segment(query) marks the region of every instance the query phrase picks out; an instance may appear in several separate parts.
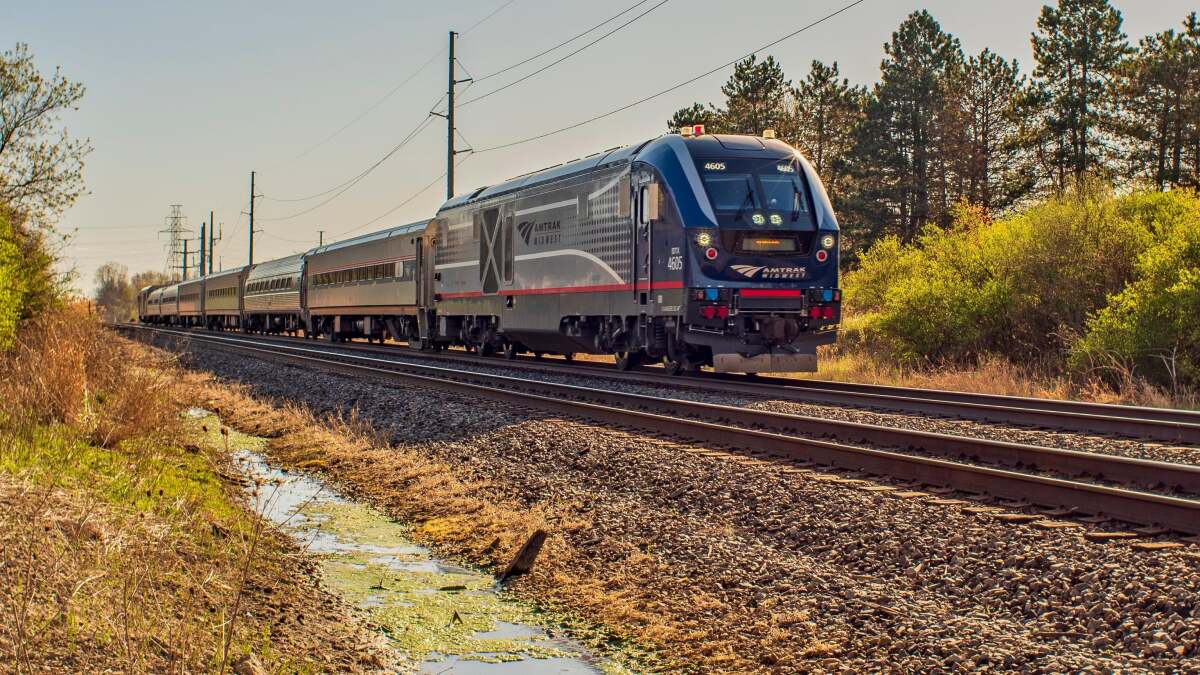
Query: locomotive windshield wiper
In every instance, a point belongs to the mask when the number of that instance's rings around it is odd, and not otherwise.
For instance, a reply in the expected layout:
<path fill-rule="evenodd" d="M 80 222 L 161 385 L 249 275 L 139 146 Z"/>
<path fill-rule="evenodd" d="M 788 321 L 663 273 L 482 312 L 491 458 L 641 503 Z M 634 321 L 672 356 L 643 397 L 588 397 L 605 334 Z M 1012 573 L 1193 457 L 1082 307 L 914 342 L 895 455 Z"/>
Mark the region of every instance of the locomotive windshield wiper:
<path fill-rule="evenodd" d="M 737 211 L 734 218 L 735 221 L 740 221 L 749 201 L 749 206 L 753 206 L 754 190 L 749 177 L 747 177 L 746 182 L 748 190 Z"/>
<path fill-rule="evenodd" d="M 798 220 L 801 212 L 801 203 L 802 195 L 798 187 L 793 182 L 793 209 L 791 219 L 794 222 Z"/>

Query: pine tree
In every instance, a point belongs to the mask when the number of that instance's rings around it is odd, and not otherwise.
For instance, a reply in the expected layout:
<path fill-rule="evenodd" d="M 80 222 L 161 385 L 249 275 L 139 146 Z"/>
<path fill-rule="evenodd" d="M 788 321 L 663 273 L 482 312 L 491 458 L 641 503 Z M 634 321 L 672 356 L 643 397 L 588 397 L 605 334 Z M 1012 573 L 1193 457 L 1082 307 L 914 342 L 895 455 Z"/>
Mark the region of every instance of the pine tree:
<path fill-rule="evenodd" d="M 1121 105 L 1118 129 L 1122 137 L 1129 174 L 1147 179 L 1161 190 L 1171 186 L 1200 186 L 1200 24 L 1194 11 L 1184 20 L 1182 33 L 1169 30 L 1142 39 L 1136 54 L 1121 66 L 1117 87 Z"/>
<path fill-rule="evenodd" d="M 725 118 L 728 129 L 731 133 L 759 135 L 766 129 L 776 129 L 787 122 L 787 111 L 786 100 L 791 90 L 791 83 L 785 77 L 780 65 L 770 55 L 760 62 L 752 55 L 746 59 L 736 64 L 733 74 L 721 90 L 727 98 Z"/>
<path fill-rule="evenodd" d="M 847 157 L 853 145 L 854 132 L 861 119 L 867 91 L 863 88 L 851 86 L 846 78 L 839 79 L 839 70 L 836 62 L 829 66 L 815 59 L 808 75 L 795 89 L 791 97 L 790 120 L 783 125 L 782 138 L 795 146 L 811 161 L 832 199 L 838 201 L 846 170 Z"/>
<path fill-rule="evenodd" d="M 681 127 L 703 124 L 707 133 L 727 133 L 727 126 L 725 120 L 725 111 L 710 104 L 695 103 L 689 107 L 678 110 L 667 122 L 668 130 L 672 132 L 678 132 Z"/>
<path fill-rule="evenodd" d="M 948 160 L 952 151 L 945 128 L 953 82 L 962 66 L 962 55 L 958 40 L 944 32 L 927 10 L 912 13 L 892 36 L 891 42 L 886 44 L 881 77 L 868 100 L 864 121 L 857 128 L 852 158 L 855 193 L 847 202 L 852 239 L 862 246 L 880 235 L 893 233 L 909 241 L 928 223 L 947 223 L 951 207 L 957 199 L 951 179 Z"/>
<path fill-rule="evenodd" d="M 979 55 L 970 57 L 965 63 L 952 87 L 952 103 L 943 117 L 950 154 L 953 186 L 951 192 L 991 213 L 1001 212 L 1029 193 L 1034 181 L 1029 168 L 1028 154 L 1020 143 L 1021 125 L 1019 107 L 1024 81 L 1016 61 L 1007 61 L 985 48 Z"/>
<path fill-rule="evenodd" d="M 1040 99 L 1044 102 L 1041 136 L 1038 143 L 1042 148 L 1051 147 L 1052 151 L 1045 154 L 1057 190 L 1065 189 L 1069 178 L 1077 180 L 1087 172 L 1106 169 L 1111 152 L 1107 138 L 1116 126 L 1110 82 L 1124 57 L 1130 51 L 1122 26 L 1122 15 L 1105 0 L 1059 0 L 1057 7 L 1045 6 L 1037 21 L 1037 30 L 1032 37 L 1036 66 L 1034 78 Z"/>

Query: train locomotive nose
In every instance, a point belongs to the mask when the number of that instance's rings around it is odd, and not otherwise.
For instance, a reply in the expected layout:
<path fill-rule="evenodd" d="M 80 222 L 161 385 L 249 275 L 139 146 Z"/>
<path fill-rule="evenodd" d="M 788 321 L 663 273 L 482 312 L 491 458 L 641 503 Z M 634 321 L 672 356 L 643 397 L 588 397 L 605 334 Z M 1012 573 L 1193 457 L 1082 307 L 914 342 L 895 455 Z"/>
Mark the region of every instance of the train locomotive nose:
<path fill-rule="evenodd" d="M 762 320 L 761 325 L 762 334 L 771 345 L 779 345 L 790 344 L 800 335 L 800 327 L 796 319 L 784 317 L 773 316 Z"/>

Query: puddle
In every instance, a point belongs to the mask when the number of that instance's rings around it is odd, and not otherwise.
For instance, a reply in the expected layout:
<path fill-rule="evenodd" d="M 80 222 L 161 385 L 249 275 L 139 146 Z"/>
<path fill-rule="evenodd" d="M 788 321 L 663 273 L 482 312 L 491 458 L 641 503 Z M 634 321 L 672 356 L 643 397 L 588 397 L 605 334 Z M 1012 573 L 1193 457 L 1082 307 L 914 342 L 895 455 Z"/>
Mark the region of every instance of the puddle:
<path fill-rule="evenodd" d="M 258 451 L 264 440 L 231 432 L 228 438 L 235 460 L 246 477 L 263 484 L 254 500 L 256 509 L 291 535 L 303 547 L 319 556 L 325 585 L 348 602 L 364 609 L 387 636 L 393 646 L 418 665 L 419 673 L 469 675 L 623 673 L 630 672 L 612 660 L 595 658 L 579 644 L 559 635 L 547 617 L 530 606 L 501 596 L 491 575 L 440 561 L 430 550 L 407 539 L 407 529 L 371 507 L 343 497 L 313 478 L 269 466 Z M 210 434 L 220 427 L 213 418 Z M 188 416 L 198 419 L 203 416 L 189 411 Z"/>

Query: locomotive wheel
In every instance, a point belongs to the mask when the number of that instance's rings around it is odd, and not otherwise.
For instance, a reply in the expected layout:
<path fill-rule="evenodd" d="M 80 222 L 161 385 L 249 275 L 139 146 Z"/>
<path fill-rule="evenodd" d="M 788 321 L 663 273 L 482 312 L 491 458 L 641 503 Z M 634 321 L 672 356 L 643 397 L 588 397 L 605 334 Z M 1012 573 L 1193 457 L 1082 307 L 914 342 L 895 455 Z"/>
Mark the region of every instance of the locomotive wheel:
<path fill-rule="evenodd" d="M 574 358 L 574 353 L 568 352 L 562 354 L 563 359 L 567 362 L 572 362 Z"/>
<path fill-rule="evenodd" d="M 483 342 L 478 345 L 477 352 L 480 356 L 485 357 L 494 356 L 496 352 L 495 347 L 491 342 Z"/>
<path fill-rule="evenodd" d="M 502 354 L 506 360 L 515 360 L 518 354 L 517 346 L 511 342 L 506 342 Z"/>
<path fill-rule="evenodd" d="M 616 367 L 618 370 L 627 371 L 637 367 L 643 360 L 643 354 L 639 351 L 618 351 L 616 354 Z"/>
<path fill-rule="evenodd" d="M 673 360 L 664 357 L 663 362 L 663 366 L 666 373 L 672 376 L 677 376 L 683 373 L 686 368 L 685 362 L 681 360 Z"/>
<path fill-rule="evenodd" d="M 544 353 L 539 351 L 535 351 L 533 354 L 535 360 L 542 360 Z"/>

